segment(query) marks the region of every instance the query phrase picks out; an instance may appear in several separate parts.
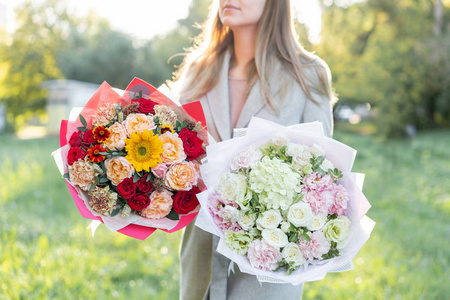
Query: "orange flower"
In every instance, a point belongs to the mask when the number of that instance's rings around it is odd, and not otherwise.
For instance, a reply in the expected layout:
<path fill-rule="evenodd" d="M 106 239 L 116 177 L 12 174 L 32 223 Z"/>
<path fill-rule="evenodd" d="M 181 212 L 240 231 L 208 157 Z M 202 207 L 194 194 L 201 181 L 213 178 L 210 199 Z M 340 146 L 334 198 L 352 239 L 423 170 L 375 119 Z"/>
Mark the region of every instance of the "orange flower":
<path fill-rule="evenodd" d="M 184 151 L 183 144 L 182 140 L 175 134 L 169 133 L 171 132 L 167 132 L 159 136 L 159 138 L 163 144 L 163 153 L 161 154 L 161 158 L 163 162 L 170 165 L 176 163 L 186 160 L 186 155 Z"/>
<path fill-rule="evenodd" d="M 151 194 L 150 199 L 151 201 L 149 206 L 145 208 L 141 211 L 141 215 L 145 218 L 152 219 L 159 219 L 163 218 L 169 214 L 172 208 L 173 202 L 172 196 L 173 194 L 166 190 L 160 192 L 156 191 Z"/>
<path fill-rule="evenodd" d="M 96 145 L 91 147 L 90 147 L 87 152 L 87 156 L 91 162 L 98 163 L 99 163 L 105 159 L 105 155 L 99 154 L 102 152 L 106 152 L 107 150 L 101 146 L 100 145 Z"/>
<path fill-rule="evenodd" d="M 97 126 L 93 129 L 93 133 L 95 140 L 96 138 L 97 142 L 102 143 L 108 140 L 111 134 L 108 128 L 101 126 Z"/>
<path fill-rule="evenodd" d="M 166 187 L 172 190 L 189 190 L 195 185 L 197 185 L 198 175 L 196 171 L 195 166 L 192 162 L 180 162 L 182 163 L 175 164 L 170 167 L 166 173 L 165 182 Z"/>
<path fill-rule="evenodd" d="M 170 125 L 163 125 L 162 127 L 161 125 L 160 133 L 163 134 L 167 132 L 174 133 L 174 131 Z"/>

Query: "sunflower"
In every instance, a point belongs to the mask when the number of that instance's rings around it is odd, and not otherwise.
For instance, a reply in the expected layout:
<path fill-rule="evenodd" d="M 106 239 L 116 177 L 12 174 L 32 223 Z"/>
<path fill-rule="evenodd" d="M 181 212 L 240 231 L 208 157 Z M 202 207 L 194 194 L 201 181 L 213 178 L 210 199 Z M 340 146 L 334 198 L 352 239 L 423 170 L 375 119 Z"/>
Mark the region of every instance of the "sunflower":
<path fill-rule="evenodd" d="M 166 132 L 169 132 L 174 133 L 174 131 L 170 125 L 163 125 L 162 127 L 161 125 L 160 133 L 163 134 Z"/>
<path fill-rule="evenodd" d="M 90 161 L 95 163 L 99 163 L 105 159 L 105 155 L 100 154 L 103 153 L 105 153 L 107 150 L 101 146 L 97 144 L 97 145 L 90 147 L 87 152 L 87 155 Z"/>
<path fill-rule="evenodd" d="M 93 130 L 93 135 L 95 139 L 96 139 L 98 143 L 102 143 L 108 140 L 110 136 L 110 132 L 107 127 L 101 126 L 96 126 Z"/>
<path fill-rule="evenodd" d="M 137 172 L 144 170 L 148 172 L 150 171 L 150 168 L 157 166 L 159 162 L 162 162 L 160 155 L 163 151 L 163 144 L 157 135 L 153 135 L 153 131 L 145 130 L 142 132 L 133 132 L 130 139 L 125 139 L 125 148 L 128 154 L 125 158 L 133 165 Z"/>

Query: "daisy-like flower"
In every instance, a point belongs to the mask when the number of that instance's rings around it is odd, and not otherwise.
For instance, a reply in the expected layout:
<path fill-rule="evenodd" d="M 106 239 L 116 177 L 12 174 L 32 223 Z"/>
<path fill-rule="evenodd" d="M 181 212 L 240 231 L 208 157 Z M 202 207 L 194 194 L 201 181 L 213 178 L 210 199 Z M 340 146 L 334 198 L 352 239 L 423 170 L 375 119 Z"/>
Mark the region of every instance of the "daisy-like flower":
<path fill-rule="evenodd" d="M 87 156 L 91 162 L 98 163 L 99 163 L 105 159 L 105 155 L 100 154 L 103 153 L 107 151 L 107 150 L 100 145 L 96 145 L 91 147 L 90 147 L 87 152 Z"/>
<path fill-rule="evenodd" d="M 93 130 L 93 135 L 97 142 L 101 143 L 106 142 L 109 138 L 111 133 L 110 132 L 107 127 L 101 126 L 96 126 Z"/>
<path fill-rule="evenodd" d="M 166 125 L 161 126 L 161 128 L 160 133 L 163 134 L 166 132 L 174 133 L 174 131 L 170 125 L 164 124 Z"/>
<path fill-rule="evenodd" d="M 125 139 L 125 148 L 128 154 L 125 158 L 131 163 L 137 172 L 144 170 L 148 172 L 151 170 L 149 169 L 155 167 L 162 162 L 160 155 L 163 151 L 163 145 L 162 141 L 157 137 L 159 136 L 153 134 L 153 131 L 145 130 L 142 132 L 133 132 L 130 139 Z"/>

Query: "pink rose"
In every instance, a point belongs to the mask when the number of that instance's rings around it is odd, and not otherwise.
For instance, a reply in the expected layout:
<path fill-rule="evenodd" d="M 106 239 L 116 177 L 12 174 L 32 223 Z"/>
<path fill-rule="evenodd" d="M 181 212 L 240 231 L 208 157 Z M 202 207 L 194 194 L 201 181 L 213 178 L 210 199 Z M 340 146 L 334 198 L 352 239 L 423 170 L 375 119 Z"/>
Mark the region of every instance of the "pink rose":
<path fill-rule="evenodd" d="M 271 271 L 277 268 L 279 263 L 282 259 L 282 255 L 280 251 L 276 248 L 267 244 L 264 240 L 260 240 L 256 239 L 248 246 L 248 250 L 247 257 L 250 263 L 253 267 L 258 268 L 264 270 Z"/>
<path fill-rule="evenodd" d="M 309 260 L 317 259 L 322 260 L 322 255 L 328 253 L 332 244 L 326 239 L 324 233 L 320 229 L 309 234 L 310 238 L 310 243 L 302 238 L 298 243 L 299 248 L 305 258 Z"/>
<path fill-rule="evenodd" d="M 349 201 L 350 197 L 347 190 L 341 185 L 335 185 L 334 189 L 330 192 L 333 196 L 334 201 L 331 206 L 329 210 L 329 214 L 334 214 L 341 215 L 345 214 L 345 213 L 347 209 L 347 202 Z"/>
<path fill-rule="evenodd" d="M 333 186 L 332 186 L 334 182 L 333 178 L 328 174 L 324 176 L 316 172 L 314 172 L 304 177 L 303 185 L 304 184 L 303 192 L 312 191 L 323 192 L 321 191 L 327 190 L 331 190 Z"/>
<path fill-rule="evenodd" d="M 160 178 L 164 178 L 166 176 L 167 170 L 168 169 L 167 165 L 163 163 L 159 163 L 156 167 L 150 169 L 155 177 Z"/>

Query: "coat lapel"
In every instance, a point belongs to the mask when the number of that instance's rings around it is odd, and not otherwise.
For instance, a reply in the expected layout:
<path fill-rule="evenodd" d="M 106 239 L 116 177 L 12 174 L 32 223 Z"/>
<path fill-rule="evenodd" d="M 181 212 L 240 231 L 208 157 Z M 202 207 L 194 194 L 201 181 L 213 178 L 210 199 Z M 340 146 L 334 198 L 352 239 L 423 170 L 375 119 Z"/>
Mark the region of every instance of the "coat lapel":
<path fill-rule="evenodd" d="M 252 88 L 247 99 L 236 124 L 236 128 L 243 128 L 247 126 L 253 116 L 254 116 L 266 106 L 263 98 L 260 81 L 257 81 Z M 277 64 L 274 69 L 269 81 L 270 89 L 272 94 L 278 99 L 277 95 L 281 89 L 282 83 L 286 80 L 282 76 L 282 72 L 279 72 L 280 68 L 279 64 Z"/>
<path fill-rule="evenodd" d="M 211 91 L 206 94 L 206 98 L 210 107 L 212 118 L 216 128 L 221 140 L 226 140 L 231 138 L 230 115 L 229 93 L 228 80 L 228 75 L 230 58 L 230 54 L 228 52 L 225 57 L 222 69 L 219 80 L 217 84 Z"/>

